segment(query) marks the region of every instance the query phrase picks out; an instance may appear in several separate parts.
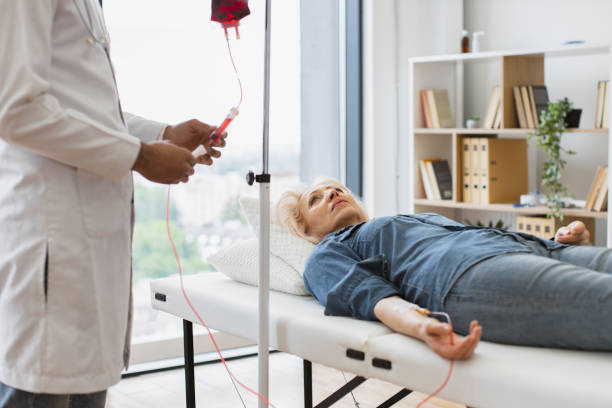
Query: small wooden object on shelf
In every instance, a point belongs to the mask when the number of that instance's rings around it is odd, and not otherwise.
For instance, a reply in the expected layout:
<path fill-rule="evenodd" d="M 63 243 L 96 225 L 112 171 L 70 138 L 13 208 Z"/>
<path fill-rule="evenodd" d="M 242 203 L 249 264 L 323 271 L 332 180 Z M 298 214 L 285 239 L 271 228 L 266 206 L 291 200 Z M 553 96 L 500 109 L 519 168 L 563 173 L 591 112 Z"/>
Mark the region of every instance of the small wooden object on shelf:
<path fill-rule="evenodd" d="M 518 215 L 516 222 L 516 231 L 533 235 L 543 239 L 549 239 L 554 237 L 556 232 L 561 226 L 565 226 L 576 220 L 582 221 L 590 232 L 592 237 L 595 236 L 595 223 L 593 218 L 564 217 L 564 221 L 560 223 L 553 217 L 549 218 L 542 216 L 528 216 Z"/>
<path fill-rule="evenodd" d="M 557 228 L 556 219 L 536 216 L 519 216 L 517 218 L 517 224 L 516 231 L 518 232 L 530 234 L 544 239 L 548 239 L 554 236 Z"/>

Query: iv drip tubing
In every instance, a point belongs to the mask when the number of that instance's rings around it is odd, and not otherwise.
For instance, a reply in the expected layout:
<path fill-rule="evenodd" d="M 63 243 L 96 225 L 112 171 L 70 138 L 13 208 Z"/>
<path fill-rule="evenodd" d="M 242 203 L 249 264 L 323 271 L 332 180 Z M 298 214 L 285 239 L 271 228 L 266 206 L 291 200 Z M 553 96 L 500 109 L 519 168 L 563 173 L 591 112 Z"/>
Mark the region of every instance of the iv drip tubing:
<path fill-rule="evenodd" d="M 225 36 L 230 60 L 238 82 L 240 90 L 240 98 L 236 108 L 237 109 L 239 108 L 243 100 L 243 89 L 242 85 L 236 66 L 232 53 L 229 41 L 229 38 L 226 31 Z"/>

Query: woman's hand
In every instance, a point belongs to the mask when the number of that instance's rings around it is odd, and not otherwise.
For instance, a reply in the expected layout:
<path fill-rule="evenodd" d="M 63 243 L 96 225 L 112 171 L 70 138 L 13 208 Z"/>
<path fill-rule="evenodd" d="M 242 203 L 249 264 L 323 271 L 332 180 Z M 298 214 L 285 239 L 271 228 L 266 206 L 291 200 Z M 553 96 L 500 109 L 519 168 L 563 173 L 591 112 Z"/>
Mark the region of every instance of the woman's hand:
<path fill-rule="evenodd" d="M 555 241 L 566 244 L 573 245 L 590 245 L 590 233 L 582 221 L 572 221 L 569 225 L 559 228 L 555 235 Z"/>
<path fill-rule="evenodd" d="M 442 323 L 432 318 L 428 318 L 422 322 L 419 332 L 419 337 L 435 352 L 442 357 L 448 359 L 467 359 L 472 355 L 481 338 L 482 328 L 475 320 L 471 322 L 469 335 L 465 337 L 459 335 L 453 332 L 451 326 L 446 323 Z"/>

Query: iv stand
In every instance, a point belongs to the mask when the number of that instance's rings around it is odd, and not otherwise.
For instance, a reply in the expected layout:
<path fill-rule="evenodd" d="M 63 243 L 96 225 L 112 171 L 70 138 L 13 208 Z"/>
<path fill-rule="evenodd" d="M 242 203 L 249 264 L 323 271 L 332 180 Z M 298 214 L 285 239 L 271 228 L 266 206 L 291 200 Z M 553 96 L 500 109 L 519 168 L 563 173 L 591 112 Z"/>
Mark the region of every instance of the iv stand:
<path fill-rule="evenodd" d="M 259 319 L 258 364 L 258 393 L 269 401 L 269 297 L 270 223 L 270 175 L 268 171 L 269 136 L 270 79 L 271 7 L 271 0 L 266 0 L 265 25 L 264 87 L 263 147 L 263 169 L 261 174 L 255 176 L 251 170 L 247 175 L 247 184 L 252 185 L 254 181 L 260 183 L 259 200 L 260 221 L 259 244 L 259 299 L 258 303 Z M 265 408 L 269 405 L 260 398 L 258 402 L 258 408 Z"/>

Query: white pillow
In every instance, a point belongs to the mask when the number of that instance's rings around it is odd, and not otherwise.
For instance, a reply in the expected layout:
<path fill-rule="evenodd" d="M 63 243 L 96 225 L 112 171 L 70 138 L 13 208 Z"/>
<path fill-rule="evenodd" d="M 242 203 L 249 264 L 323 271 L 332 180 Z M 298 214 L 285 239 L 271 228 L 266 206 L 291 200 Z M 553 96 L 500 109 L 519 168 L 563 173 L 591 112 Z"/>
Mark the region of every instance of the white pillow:
<path fill-rule="evenodd" d="M 288 228 L 276 222 L 275 211 L 276 204 L 271 204 L 271 213 L 270 218 L 271 222 L 270 229 L 270 252 L 284 261 L 294 269 L 301 277 L 304 271 L 306 262 L 315 246 L 310 242 L 293 234 Z M 246 196 L 240 196 L 240 204 L 244 214 L 250 224 L 258 237 L 259 231 L 259 199 Z"/>
<path fill-rule="evenodd" d="M 242 241 L 220 250 L 214 254 L 207 257 L 207 261 L 211 264 L 219 271 L 234 280 L 255 286 L 258 286 L 259 275 L 259 258 L 258 239 L 254 238 Z M 309 295 L 303 285 L 302 279 L 295 269 L 294 269 L 281 259 L 271 253 L 270 258 L 270 288 L 279 291 L 296 295 Z"/>

